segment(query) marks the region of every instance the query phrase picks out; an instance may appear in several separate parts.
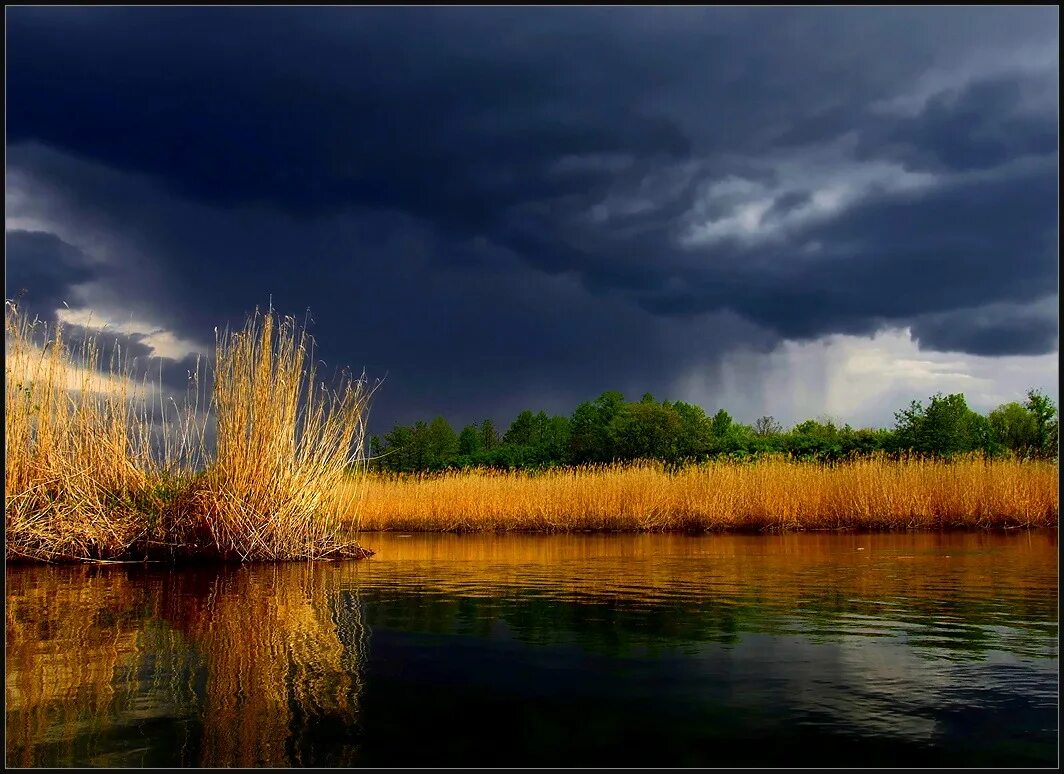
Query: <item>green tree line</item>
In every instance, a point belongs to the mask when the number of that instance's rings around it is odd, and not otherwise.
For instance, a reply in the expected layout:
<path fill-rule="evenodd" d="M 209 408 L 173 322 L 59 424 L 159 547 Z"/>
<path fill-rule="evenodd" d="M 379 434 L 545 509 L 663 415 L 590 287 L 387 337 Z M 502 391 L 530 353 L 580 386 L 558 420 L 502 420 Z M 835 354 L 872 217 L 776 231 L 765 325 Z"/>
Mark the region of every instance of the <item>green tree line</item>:
<path fill-rule="evenodd" d="M 740 459 L 782 453 L 800 459 L 829 462 L 875 454 L 914 455 L 942 458 L 976 452 L 992 457 L 1010 454 L 1023 458 L 1056 459 L 1058 448 L 1058 411 L 1052 400 L 1038 390 L 1029 390 L 1024 401 L 1005 403 L 984 416 L 970 408 L 963 394 L 937 394 L 895 412 L 894 428 L 854 428 L 825 419 L 809 419 L 786 430 L 771 416 L 762 416 L 751 425 L 736 422 L 723 408 L 711 416 L 700 406 L 680 401 L 657 401 L 648 392 L 637 402 L 626 402 L 621 392 L 609 391 L 579 405 L 571 416 L 551 416 L 544 412 L 521 411 L 501 435 L 490 419 L 471 424 L 457 432 L 442 416 L 408 426 L 396 425 L 391 432 L 371 438 L 371 466 L 380 471 L 417 472 L 472 467 L 524 469 L 631 461 L 646 459 L 681 465 L 721 457 Z"/>

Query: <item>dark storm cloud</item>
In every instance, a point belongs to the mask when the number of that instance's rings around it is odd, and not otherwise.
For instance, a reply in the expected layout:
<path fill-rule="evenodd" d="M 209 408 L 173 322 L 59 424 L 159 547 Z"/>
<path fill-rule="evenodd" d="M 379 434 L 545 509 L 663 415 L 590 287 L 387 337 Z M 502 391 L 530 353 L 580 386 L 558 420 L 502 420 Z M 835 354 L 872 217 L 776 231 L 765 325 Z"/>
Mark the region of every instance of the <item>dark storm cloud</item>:
<path fill-rule="evenodd" d="M 1046 352 L 1057 345 L 1041 323 L 984 311 L 984 306 L 1041 299 L 1056 291 L 1056 9 L 662 9 L 265 8 L 14 8 L 7 11 L 7 128 L 9 168 L 41 188 L 37 206 L 115 236 L 106 280 L 90 285 L 85 302 L 131 307 L 184 336 L 207 340 L 212 329 L 270 298 L 283 311 L 312 310 L 323 353 L 390 376 L 382 398 L 397 418 L 448 409 L 465 416 L 488 405 L 503 413 L 530 396 L 559 410 L 611 386 L 663 392 L 691 368 L 711 366 L 736 345 L 764 351 L 780 340 L 909 324 L 923 346 L 986 354 Z"/>
<path fill-rule="evenodd" d="M 996 16 L 923 13 L 919 29 L 904 32 L 922 44 L 854 71 L 848 57 L 872 58 L 906 43 L 890 34 L 903 31 L 907 13 L 783 11 L 768 25 L 768 15 L 701 9 L 547 9 L 257 9 L 154 9 L 12 10 L 9 16 L 8 142 L 37 139 L 120 167 L 150 173 L 195 196 L 227 203 L 261 199 L 308 210 L 348 201 L 395 207 L 447 220 L 482 222 L 510 204 L 588 188 L 592 178 L 544 181 L 543 166 L 564 155 L 627 152 L 641 158 L 723 150 L 730 153 L 762 150 L 779 134 L 810 125 L 809 140 L 823 140 L 848 128 L 845 113 L 904 85 L 945 41 L 932 38 L 952 26 L 958 38 L 992 31 Z M 853 51 L 855 34 L 865 51 Z"/>
<path fill-rule="evenodd" d="M 6 259 L 5 298 L 20 300 L 46 310 L 54 309 L 70 297 L 69 290 L 75 285 L 100 275 L 100 270 L 92 265 L 93 261 L 80 250 L 50 233 L 20 230 L 8 230 L 5 236 Z"/>
<path fill-rule="evenodd" d="M 121 279 L 83 251 L 50 233 L 15 229 L 6 231 L 6 258 L 5 299 L 13 302 L 32 317 L 54 323 L 53 311 L 77 307 L 78 286 L 84 282 Z M 63 337 L 76 353 L 87 333 L 96 333 L 101 363 L 109 363 L 114 346 L 118 343 L 124 363 L 138 377 L 143 376 L 147 367 L 151 370 L 152 384 L 179 395 L 187 385 L 188 368 L 192 366 L 192 357 L 163 363 L 151 357 L 156 353 L 145 341 L 145 333 L 120 332 L 112 325 L 100 327 L 103 322 L 97 314 L 91 329 L 79 324 L 65 323 Z M 38 327 L 35 340 L 41 344 L 50 333 Z"/>
<path fill-rule="evenodd" d="M 263 9 L 251 15 L 229 9 L 170 9 L 155 13 L 79 14 L 74 22 L 47 14 L 13 15 L 8 142 L 33 138 L 97 158 L 118 167 L 156 175 L 186 194 L 227 204 L 258 199 L 306 213 L 350 202 L 397 208 L 468 228 L 484 224 L 505 205 L 543 195 L 542 166 L 565 154 L 619 150 L 683 155 L 688 141 L 668 120 L 656 115 L 625 114 L 623 105 L 604 94 L 592 104 L 564 87 L 564 61 L 542 61 L 538 51 L 510 54 L 497 43 L 479 38 L 506 29 L 504 16 L 484 25 L 466 9 L 444 15 L 430 9 L 381 11 Z M 586 189 L 591 179 L 552 181 L 548 193 Z M 564 58 L 577 67 L 581 58 L 571 51 Z"/>
<path fill-rule="evenodd" d="M 793 211 L 797 208 L 810 202 L 811 198 L 810 192 L 806 191 L 792 191 L 784 194 L 775 199 L 772 204 L 763 217 L 766 218 L 783 215 Z"/>
<path fill-rule="evenodd" d="M 1057 89 L 1057 80 L 1053 72 L 1035 76 L 1017 77 L 999 77 L 977 82 L 932 96 L 918 116 L 894 121 L 878 119 L 864 131 L 862 139 L 864 152 L 875 157 L 894 155 L 912 167 L 961 170 L 990 168 L 1028 155 L 1039 156 L 1054 155 L 1057 149 L 1057 117 L 1054 111 L 1044 109 Z"/>
<path fill-rule="evenodd" d="M 387 377 L 374 409 L 375 422 L 408 421 L 441 411 L 462 422 L 490 416 L 501 422 L 529 404 L 568 413 L 576 400 L 616 387 L 636 396 L 647 390 L 669 395 L 676 363 L 719 359 L 732 339 L 765 348 L 768 340 L 750 324 L 727 314 L 710 319 L 719 338 L 696 335 L 701 322 L 656 321 L 637 307 L 611 295 L 589 296 L 575 277 L 531 271 L 518 255 L 489 241 L 456 243 L 410 216 L 355 210 L 317 220 L 309 233 L 304 218 L 280 216 L 270 208 L 218 209 L 161 194 L 147 181 L 55 155 L 54 151 L 29 146 L 13 150 L 11 160 L 50 190 L 67 190 L 69 198 L 50 202 L 71 219 L 111 231 L 136 222 L 135 236 L 111 248 L 114 253 L 151 254 L 154 277 L 133 271 L 112 275 L 99 304 L 136 303 L 142 287 L 152 285 L 164 325 L 208 341 L 214 326 L 241 325 L 243 314 L 272 300 L 275 308 L 300 317 L 309 307 L 325 374 L 342 364 L 365 368 L 371 378 Z M 227 256 L 213 269 L 201 256 Z"/>
<path fill-rule="evenodd" d="M 969 352 L 982 355 L 995 356 L 1008 353 L 1036 355 L 1056 351 L 1059 337 L 1056 303 L 1032 307 L 1018 307 L 994 308 L 933 315 L 915 322 L 912 330 L 913 338 L 937 350 Z"/>
<path fill-rule="evenodd" d="M 754 255 L 738 247 L 729 257 L 716 256 L 728 269 L 714 272 L 702 268 L 691 273 L 691 285 L 675 294 L 642 294 L 643 303 L 659 314 L 691 314 L 727 304 L 789 338 L 812 337 L 824 332 L 871 333 L 885 321 L 903 321 L 922 314 L 1003 301 L 1036 300 L 1056 291 L 1057 264 L 1053 226 L 1056 215 L 1056 170 L 1049 166 L 1007 178 L 938 189 L 918 195 L 900 194 L 859 205 L 832 221 L 803 231 L 798 242 L 819 241 L 832 246 L 809 258 L 792 246 L 759 248 Z M 1003 330 L 996 354 L 1021 353 L 1052 351 L 1051 339 L 1016 337 L 1013 351 L 1007 346 L 1008 332 Z M 958 313 L 950 318 L 954 325 L 964 325 L 965 315 Z M 922 343 L 933 347 L 942 337 L 928 336 Z M 985 355 L 984 347 L 961 350 Z M 963 341 L 966 334 L 959 331 L 952 342 Z"/>

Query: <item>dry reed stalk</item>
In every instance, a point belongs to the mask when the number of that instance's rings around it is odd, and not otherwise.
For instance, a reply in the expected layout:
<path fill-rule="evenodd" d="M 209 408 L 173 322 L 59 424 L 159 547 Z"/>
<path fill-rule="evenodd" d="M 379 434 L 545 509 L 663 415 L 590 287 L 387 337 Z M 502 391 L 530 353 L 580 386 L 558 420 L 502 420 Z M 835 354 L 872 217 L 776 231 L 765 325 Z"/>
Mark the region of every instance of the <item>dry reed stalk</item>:
<path fill-rule="evenodd" d="M 100 350 L 95 336 L 86 337 L 76 349 L 67 344 L 61 325 L 50 330 L 42 323 L 28 319 L 9 301 L 5 313 L 5 532 L 8 558 L 50 559 L 72 557 L 120 557 L 145 531 L 145 510 L 158 510 L 152 482 L 159 474 L 151 453 L 148 434 L 129 430 L 146 423 L 145 398 L 149 386 L 132 379 L 132 363 L 116 345 L 106 371 L 100 371 Z"/>
<path fill-rule="evenodd" d="M 163 392 L 133 378 L 134 364 L 116 344 L 106 370 L 102 370 L 97 335 L 87 335 L 77 349 L 69 345 L 60 326 L 50 330 L 8 302 L 5 317 L 5 531 L 8 559 L 64 560 L 142 557 L 151 552 L 241 560 L 305 559 L 366 554 L 344 534 L 358 498 L 357 487 L 339 485 L 364 465 L 365 414 L 371 394 L 363 382 L 344 374 L 336 391 L 318 383 L 311 338 L 289 317 L 278 323 L 272 311 L 250 317 L 242 331 L 218 336 L 212 400 L 200 414 L 200 370 L 197 362 L 195 402 L 189 401 L 170 418 L 167 405 L 155 404 Z M 217 425 L 217 452 L 212 459 L 205 448 L 206 424 L 213 410 Z"/>
<path fill-rule="evenodd" d="M 1056 463 L 1041 461 L 963 459 L 952 462 L 916 459 L 892 460 L 881 457 L 828 466 L 776 457 L 751 463 L 716 461 L 671 472 L 654 463 L 553 470 L 535 474 L 478 470 L 434 475 L 374 475 L 357 483 L 365 490 L 360 510 L 362 530 L 446 531 L 487 530 L 573 531 L 610 529 L 643 531 L 694 530 L 886 529 L 976 527 L 1056 527 L 1059 507 Z"/>
<path fill-rule="evenodd" d="M 342 540 L 341 523 L 351 517 L 358 497 L 357 487 L 339 485 L 362 465 L 365 430 L 365 414 L 370 393 L 363 380 L 344 374 L 336 391 L 318 383 L 311 339 L 289 317 L 278 322 L 272 310 L 250 318 L 242 331 L 217 336 L 213 392 L 217 427 L 217 453 L 182 505 L 184 519 L 223 559 L 254 560 L 310 559 L 361 551 L 355 543 Z"/>

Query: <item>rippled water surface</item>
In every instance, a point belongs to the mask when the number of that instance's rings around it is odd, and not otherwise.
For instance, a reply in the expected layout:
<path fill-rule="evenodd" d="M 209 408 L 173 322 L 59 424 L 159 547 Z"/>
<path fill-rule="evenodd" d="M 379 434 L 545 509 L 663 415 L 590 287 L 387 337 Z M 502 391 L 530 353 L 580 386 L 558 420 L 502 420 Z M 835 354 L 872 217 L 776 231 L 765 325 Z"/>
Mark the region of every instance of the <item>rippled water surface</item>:
<path fill-rule="evenodd" d="M 307 765 L 586 765 L 591 766 L 1056 765 L 1058 727 L 1057 533 L 1019 532 L 1007 534 L 680 536 L 365 535 L 376 556 L 361 562 L 168 570 L 126 566 L 7 567 L 6 708 L 7 765 L 216 766 Z"/>

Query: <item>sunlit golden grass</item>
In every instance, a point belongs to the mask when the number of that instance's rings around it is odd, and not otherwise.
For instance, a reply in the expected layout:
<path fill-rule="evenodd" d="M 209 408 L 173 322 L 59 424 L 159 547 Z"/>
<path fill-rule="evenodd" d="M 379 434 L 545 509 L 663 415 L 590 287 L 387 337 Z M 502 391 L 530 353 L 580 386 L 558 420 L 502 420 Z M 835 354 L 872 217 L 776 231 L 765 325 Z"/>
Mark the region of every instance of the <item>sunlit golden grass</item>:
<path fill-rule="evenodd" d="M 866 459 L 830 466 L 773 457 L 753 463 L 713 462 L 672 472 L 654 463 L 607 467 L 553 470 L 536 474 L 479 471 L 413 476 L 376 475 L 350 484 L 365 487 L 358 522 L 362 530 L 445 531 L 490 530 L 568 531 L 587 530 L 670 530 L 925 529 L 964 527 L 1055 527 L 1059 512 L 1057 464 L 1043 461 L 965 459 L 957 461 Z"/>
<path fill-rule="evenodd" d="M 344 375 L 335 391 L 318 381 L 311 339 L 288 317 L 278 324 L 272 311 L 252 316 L 241 331 L 222 333 L 217 339 L 212 399 L 202 413 L 197 402 L 174 407 L 176 415 L 157 417 L 155 399 L 164 407 L 160 387 L 134 378 L 135 364 L 116 347 L 103 370 L 96 336 L 87 336 L 77 348 L 67 344 L 62 327 L 49 329 L 8 304 L 5 315 L 5 533 L 8 558 L 37 560 L 142 558 L 151 553 L 242 560 L 308 559 L 361 553 L 340 525 L 355 507 L 357 487 L 341 486 L 362 463 L 365 413 L 369 396 L 364 382 Z M 206 420 L 212 413 L 217 425 L 216 453 L 209 454 L 205 444 Z"/>
<path fill-rule="evenodd" d="M 5 534 L 8 557 L 49 558 L 68 556 L 110 557 L 123 554 L 145 530 L 142 508 L 158 510 L 160 504 L 152 501 L 152 481 L 161 474 L 151 454 L 148 421 L 137 409 L 144 407 L 146 384 L 133 382 L 117 348 L 106 374 L 99 370 L 100 353 L 95 339 L 87 339 L 77 348 L 69 347 L 60 328 L 49 331 L 9 306 L 5 318 Z"/>
<path fill-rule="evenodd" d="M 357 487 L 342 486 L 360 460 L 364 439 L 364 417 L 369 394 L 363 381 L 344 376 L 337 392 L 319 384 L 309 338 L 288 317 L 277 327 L 272 313 L 251 319 L 241 332 L 220 334 L 216 346 L 214 392 L 217 432 L 217 453 L 191 491 L 178 514 L 185 523 L 202 526 L 207 540 L 223 558 L 245 560 L 316 558 L 344 552 L 352 546 L 341 540 L 341 520 L 354 510 L 358 497 Z"/>

